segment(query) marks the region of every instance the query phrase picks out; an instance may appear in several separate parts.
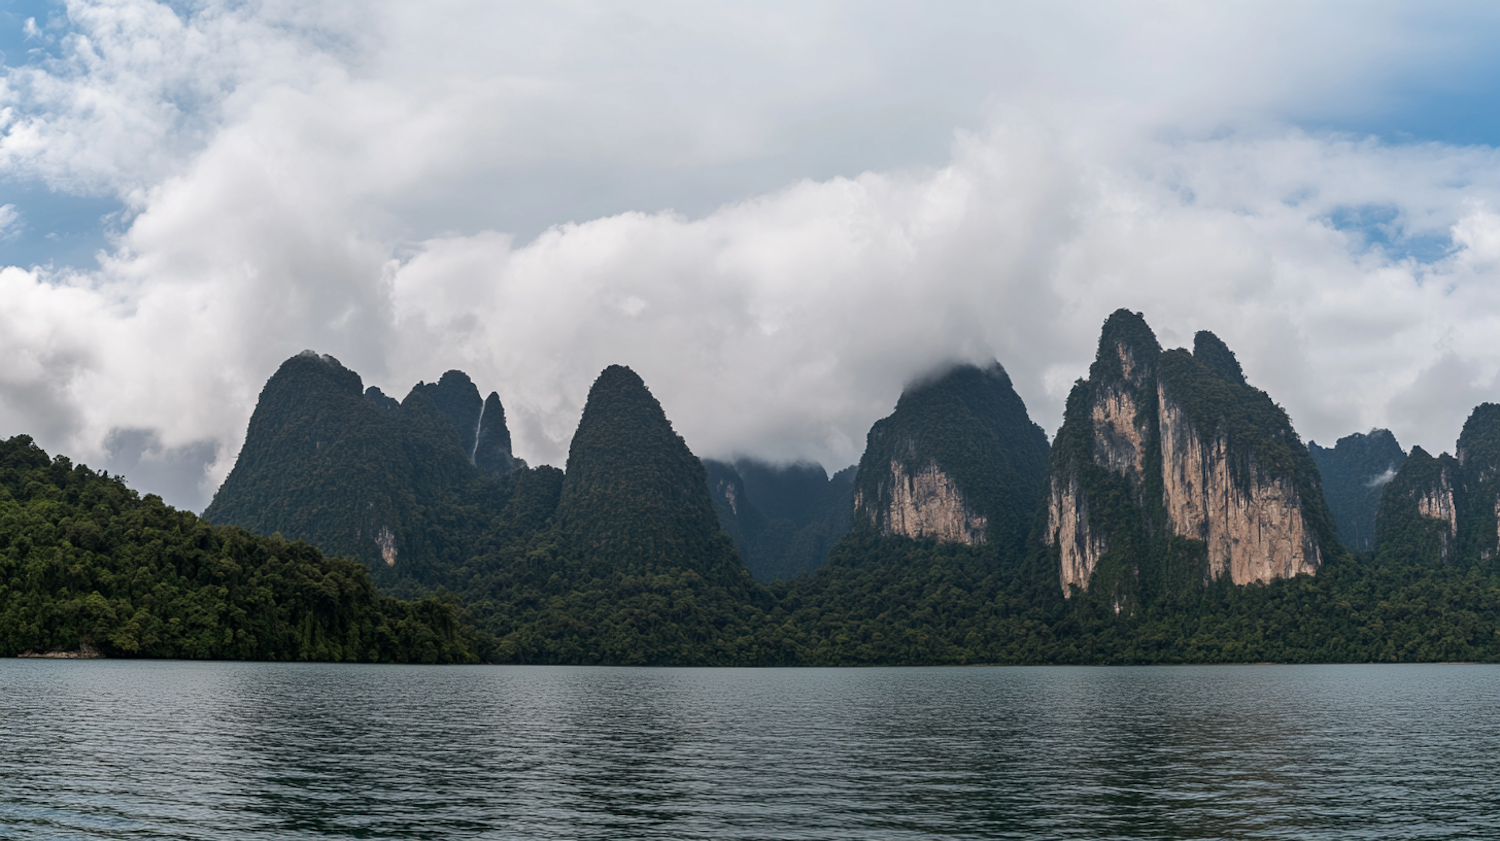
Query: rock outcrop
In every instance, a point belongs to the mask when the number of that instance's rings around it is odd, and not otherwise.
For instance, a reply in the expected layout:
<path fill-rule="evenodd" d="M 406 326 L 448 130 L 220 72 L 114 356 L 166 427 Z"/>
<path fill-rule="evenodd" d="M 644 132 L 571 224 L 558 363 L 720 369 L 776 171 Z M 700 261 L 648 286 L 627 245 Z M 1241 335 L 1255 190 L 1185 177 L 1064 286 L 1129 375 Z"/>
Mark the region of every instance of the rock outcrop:
<path fill-rule="evenodd" d="M 873 425 L 856 475 L 853 502 L 855 528 L 868 528 L 880 534 L 978 545 L 995 541 L 1008 550 L 1022 546 L 1035 510 L 1045 494 L 1047 444 L 1045 434 L 1030 420 L 1005 371 L 996 363 L 984 369 L 971 365 L 955 366 L 906 388 L 893 414 Z"/>
<path fill-rule="evenodd" d="M 879 523 L 885 533 L 917 538 L 935 538 L 940 541 L 977 545 L 984 541 L 988 521 L 984 515 L 974 510 L 967 497 L 954 479 L 931 462 L 915 470 L 910 470 L 900 460 L 892 459 L 890 464 L 888 501 L 877 511 L 866 505 L 862 496 L 856 491 L 854 505 L 870 511 L 872 525 Z"/>
<path fill-rule="evenodd" d="M 1472 565 L 1494 559 L 1500 552 L 1500 405 L 1487 403 L 1477 406 L 1465 423 L 1455 449 L 1456 457 L 1445 454 L 1433 457 L 1417 446 L 1383 491 L 1377 523 L 1378 555 L 1384 562 L 1399 563 Z"/>
<path fill-rule="evenodd" d="M 1117 611 L 1128 607 L 1148 591 L 1225 578 L 1239 585 L 1316 573 L 1326 553 L 1336 547 L 1314 464 L 1283 411 L 1262 392 L 1249 386 L 1232 352 L 1211 333 L 1198 333 L 1192 354 L 1184 350 L 1163 351 L 1141 315 L 1120 310 L 1106 322 L 1089 379 L 1075 385 L 1053 449 L 1044 542 L 1055 550 L 1059 582 L 1065 595 L 1104 584 Z"/>
<path fill-rule="evenodd" d="M 1059 551 L 1059 572 L 1065 595 L 1070 594 L 1073 587 L 1086 589 L 1105 547 L 1104 537 L 1090 529 L 1087 497 L 1081 491 L 1076 470 L 1071 470 L 1064 476 L 1054 475 L 1051 479 L 1051 491 L 1048 508 L 1048 528 L 1044 539 L 1050 545 L 1056 545 Z"/>
<path fill-rule="evenodd" d="M 1209 579 L 1227 577 L 1236 584 L 1259 582 L 1316 573 L 1321 556 L 1312 532 L 1305 525 L 1300 497 L 1288 478 L 1269 476 L 1251 455 L 1244 460 L 1245 482 L 1234 475 L 1236 464 L 1226 432 L 1218 430 L 1207 440 L 1193 424 L 1182 407 L 1159 384 L 1163 502 L 1169 526 L 1176 535 L 1205 542 Z"/>

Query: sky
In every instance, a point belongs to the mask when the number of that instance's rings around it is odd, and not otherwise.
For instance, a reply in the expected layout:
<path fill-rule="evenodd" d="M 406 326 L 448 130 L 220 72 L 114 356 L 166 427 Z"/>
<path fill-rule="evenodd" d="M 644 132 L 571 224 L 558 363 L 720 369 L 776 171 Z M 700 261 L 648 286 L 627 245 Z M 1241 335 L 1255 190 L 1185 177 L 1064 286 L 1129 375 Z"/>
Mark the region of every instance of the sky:
<path fill-rule="evenodd" d="M 334 356 L 390 395 L 459 368 L 503 401 L 520 457 L 561 466 L 592 380 L 610 363 L 634 367 L 699 456 L 819 461 L 831 471 L 858 461 L 869 425 L 890 412 L 904 384 L 952 361 L 1002 362 L 1041 428 L 1055 433 L 1071 385 L 1088 370 L 1103 319 L 1120 306 L 1144 313 L 1165 347 L 1190 346 L 1195 330 L 1213 330 L 1237 353 L 1249 379 L 1286 409 L 1303 438 L 1327 445 L 1349 433 L 1389 427 L 1404 446 L 1448 451 L 1473 406 L 1500 398 L 1500 8 L 1485 3 L 887 2 L 319 2 L 0 1 L 0 435 L 30 434 L 45 449 L 115 473 L 178 506 L 201 511 L 233 465 L 262 385 L 285 359 L 307 348 Z"/>

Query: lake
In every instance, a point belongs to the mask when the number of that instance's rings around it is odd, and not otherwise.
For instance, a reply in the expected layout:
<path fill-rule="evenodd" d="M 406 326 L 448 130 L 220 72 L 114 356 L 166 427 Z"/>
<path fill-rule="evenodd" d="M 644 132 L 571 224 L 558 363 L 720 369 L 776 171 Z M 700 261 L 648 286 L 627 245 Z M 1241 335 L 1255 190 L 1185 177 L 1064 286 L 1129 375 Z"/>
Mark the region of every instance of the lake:
<path fill-rule="evenodd" d="M 905 839 L 934 838 L 1465 838 L 1500 837 L 1500 666 L 1338 666 L 739 669 L 370 666 L 310 664 L 0 660 L 0 836 L 16 839 L 582 838 Z"/>

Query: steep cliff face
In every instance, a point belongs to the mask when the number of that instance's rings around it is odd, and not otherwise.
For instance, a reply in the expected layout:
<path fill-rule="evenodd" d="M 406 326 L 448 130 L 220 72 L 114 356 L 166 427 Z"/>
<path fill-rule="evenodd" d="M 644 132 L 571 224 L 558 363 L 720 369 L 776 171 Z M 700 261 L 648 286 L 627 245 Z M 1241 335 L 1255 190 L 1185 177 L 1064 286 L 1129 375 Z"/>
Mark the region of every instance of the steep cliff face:
<path fill-rule="evenodd" d="M 929 537 L 948 542 L 958 542 L 974 545 L 983 543 L 988 522 L 986 517 L 975 510 L 955 480 L 932 463 L 910 471 L 900 460 L 892 459 L 890 463 L 888 497 L 884 505 L 877 511 L 856 492 L 854 505 L 871 512 L 871 525 L 879 525 L 885 533 L 917 538 Z"/>
<path fill-rule="evenodd" d="M 1095 461 L 1107 470 L 1127 477 L 1137 489 L 1145 470 L 1144 461 L 1150 431 L 1141 415 L 1133 393 L 1122 384 L 1110 383 L 1102 390 L 1092 407 Z"/>
<path fill-rule="evenodd" d="M 954 366 L 927 380 L 913 384 L 902 395 L 893 414 L 872 426 L 855 481 L 853 504 L 855 526 L 882 534 L 969 544 L 997 543 L 1008 551 L 1022 547 L 1032 516 L 1045 495 L 1045 469 L 1048 447 L 1044 433 L 1029 418 L 1004 369 L 996 363 L 984 369 L 971 365 Z"/>
<path fill-rule="evenodd" d="M 1246 459 L 1246 482 L 1237 481 L 1228 435 L 1220 432 L 1207 440 L 1192 424 L 1182 407 L 1159 385 L 1164 507 L 1169 525 L 1176 535 L 1205 542 L 1209 578 L 1227 577 L 1236 584 L 1263 583 L 1300 574 L 1315 574 L 1321 561 L 1319 546 L 1305 521 L 1301 499 L 1291 480 L 1268 475 L 1251 456 Z"/>
<path fill-rule="evenodd" d="M 1434 458 L 1420 447 L 1414 447 L 1402 467 L 1385 487 L 1381 499 L 1376 529 L 1378 556 L 1385 562 L 1445 565 L 1455 561 L 1458 540 L 1472 530 L 1463 520 L 1465 498 L 1462 465 L 1447 453 Z M 1493 535 L 1493 524 L 1486 524 L 1482 531 Z"/>
<path fill-rule="evenodd" d="M 1044 541 L 1055 550 L 1060 585 L 1065 595 L 1102 586 L 1118 611 L 1168 589 L 1224 578 L 1241 585 L 1315 573 L 1329 550 L 1337 548 L 1314 466 L 1283 412 L 1265 394 L 1249 386 L 1232 352 L 1210 333 L 1199 333 L 1193 351 L 1162 351 L 1141 315 L 1121 310 L 1107 320 L 1089 379 L 1075 386 L 1053 449 Z"/>
<path fill-rule="evenodd" d="M 1465 423 L 1455 448 L 1457 458 L 1444 454 L 1434 458 L 1417 446 L 1383 492 L 1377 524 L 1378 554 L 1384 561 L 1396 563 L 1472 565 L 1494 561 L 1500 552 L 1500 405 L 1486 403 L 1476 407 Z"/>
<path fill-rule="evenodd" d="M 1106 547 L 1103 537 L 1090 529 L 1087 497 L 1081 492 L 1076 471 L 1070 471 L 1066 477 L 1052 476 L 1048 507 L 1048 526 L 1045 538 L 1048 543 L 1057 546 L 1060 555 L 1059 572 L 1064 594 L 1069 596 L 1074 588 L 1086 589 Z"/>
<path fill-rule="evenodd" d="M 1088 588 L 1110 546 L 1113 529 L 1108 525 L 1121 519 L 1120 506 L 1139 505 L 1148 473 L 1146 456 L 1156 448 L 1155 360 L 1161 352 L 1156 338 L 1139 315 L 1120 310 L 1106 320 L 1089 379 L 1076 384 L 1068 399 L 1064 422 L 1051 451 L 1047 520 L 1042 540 L 1058 552 L 1059 582 L 1065 595 Z"/>
<path fill-rule="evenodd" d="M 1451 473 L 1445 468 L 1440 472 L 1437 484 L 1431 487 L 1422 489 L 1416 496 L 1416 509 L 1421 516 L 1441 521 L 1446 525 L 1446 533 L 1451 535 L 1457 532 L 1457 515 Z"/>

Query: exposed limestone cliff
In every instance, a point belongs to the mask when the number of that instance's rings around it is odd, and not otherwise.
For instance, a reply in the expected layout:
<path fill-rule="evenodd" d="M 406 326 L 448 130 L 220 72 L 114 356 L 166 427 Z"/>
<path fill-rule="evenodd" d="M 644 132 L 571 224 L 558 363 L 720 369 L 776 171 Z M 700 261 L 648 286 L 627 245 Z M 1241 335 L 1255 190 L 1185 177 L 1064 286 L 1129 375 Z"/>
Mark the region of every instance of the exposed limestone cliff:
<path fill-rule="evenodd" d="M 1207 441 L 1189 421 L 1183 409 L 1159 386 L 1164 507 L 1170 527 L 1176 535 L 1204 541 L 1207 547 L 1208 576 L 1213 580 L 1227 575 L 1233 583 L 1241 585 L 1315 573 L 1321 562 L 1319 549 L 1304 520 L 1300 496 L 1288 480 L 1267 475 L 1251 456 L 1244 484 L 1236 480 L 1227 436 L 1221 433 Z"/>
<path fill-rule="evenodd" d="M 1475 408 L 1464 425 L 1455 448 L 1456 458 L 1445 453 L 1435 457 L 1416 446 L 1382 493 L 1376 525 L 1378 558 L 1387 563 L 1467 566 L 1492 562 L 1500 548 L 1500 405 L 1485 403 Z"/>
<path fill-rule="evenodd" d="M 1443 522 L 1446 527 L 1441 533 L 1441 561 L 1446 564 L 1450 559 L 1451 546 L 1457 531 L 1457 513 L 1450 470 L 1442 469 L 1438 484 L 1418 496 L 1416 503 L 1418 512 L 1421 516 Z M 1496 510 L 1500 513 L 1500 503 L 1496 503 Z"/>
<path fill-rule="evenodd" d="M 1152 592 L 1225 578 L 1240 585 L 1316 573 L 1333 541 L 1333 529 L 1318 483 L 1316 469 L 1285 415 L 1264 393 L 1248 385 L 1232 352 L 1212 334 L 1199 333 L 1192 351 L 1163 351 L 1140 315 L 1121 310 L 1107 320 L 1089 379 L 1078 382 L 1069 398 L 1064 423 L 1054 442 L 1044 542 L 1055 550 L 1063 594 L 1104 586 L 1109 604 L 1124 610 Z"/>
<path fill-rule="evenodd" d="M 911 472 L 900 461 L 892 459 L 890 464 L 888 502 L 883 509 L 863 505 L 864 501 L 858 490 L 855 497 L 855 510 L 864 509 L 870 525 L 887 535 L 897 535 L 915 538 L 935 538 L 941 541 L 976 545 L 984 542 L 987 518 L 973 509 L 964 493 L 953 478 L 932 463 Z"/>
<path fill-rule="evenodd" d="M 388 527 L 383 525 L 375 537 L 375 541 L 380 550 L 381 558 L 387 566 L 394 566 L 397 558 L 397 550 L 395 542 L 395 536 Z"/>
<path fill-rule="evenodd" d="M 1119 385 L 1112 385 L 1105 388 L 1093 404 L 1092 411 L 1094 434 L 1094 454 L 1096 462 L 1109 471 L 1126 476 L 1131 482 L 1133 489 L 1137 489 L 1144 471 L 1144 461 L 1149 430 L 1145 423 L 1137 420 L 1137 405 L 1132 393 Z M 1127 350 L 1121 345 L 1122 364 L 1128 361 Z M 1133 362 L 1125 367 L 1131 371 L 1135 367 Z"/>
<path fill-rule="evenodd" d="M 912 384 L 901 397 L 893 413 L 872 426 L 856 477 L 853 497 L 854 525 L 885 535 L 963 543 L 970 545 L 993 544 L 1019 553 L 1046 490 L 1045 479 L 1048 447 L 1045 434 L 1030 420 L 1006 373 L 997 363 L 983 369 L 970 365 L 953 366 L 932 379 Z"/>
<path fill-rule="evenodd" d="M 1447 524 L 1449 535 L 1457 531 L 1457 517 L 1451 477 L 1449 471 L 1445 469 L 1441 472 L 1439 484 L 1419 496 L 1417 500 L 1417 509 L 1422 516 L 1442 521 Z"/>
<path fill-rule="evenodd" d="M 1060 552 L 1060 580 L 1065 596 L 1071 594 L 1071 588 L 1086 589 L 1105 547 L 1103 536 L 1092 533 L 1088 520 L 1087 498 L 1080 491 L 1077 475 L 1075 471 L 1064 478 L 1052 476 L 1048 505 L 1048 527 L 1046 538 L 1050 545 L 1055 542 Z"/>

